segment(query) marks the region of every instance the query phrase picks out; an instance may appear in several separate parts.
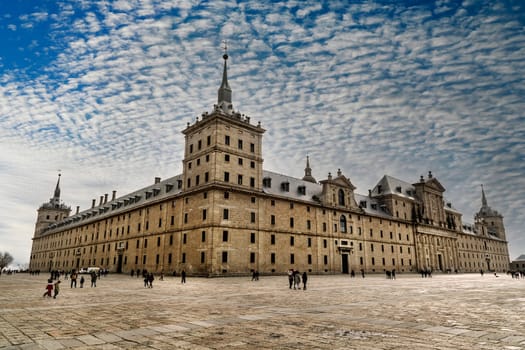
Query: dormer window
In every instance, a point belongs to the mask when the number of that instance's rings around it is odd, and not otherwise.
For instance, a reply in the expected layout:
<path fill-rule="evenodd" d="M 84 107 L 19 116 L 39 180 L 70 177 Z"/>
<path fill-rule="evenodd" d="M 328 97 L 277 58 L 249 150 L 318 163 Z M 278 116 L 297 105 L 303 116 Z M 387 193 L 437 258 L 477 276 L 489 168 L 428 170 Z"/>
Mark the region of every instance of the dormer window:
<path fill-rule="evenodd" d="M 299 186 L 298 189 L 298 193 L 301 195 L 306 195 L 306 188 L 303 184 L 303 186 Z"/>
<path fill-rule="evenodd" d="M 281 185 L 281 190 L 287 192 L 289 192 L 289 182 L 282 182 Z"/>
<path fill-rule="evenodd" d="M 396 192 L 401 193 L 402 193 L 402 189 L 401 186 L 397 186 L 396 188 Z"/>
<path fill-rule="evenodd" d="M 171 184 L 166 184 L 166 190 L 164 191 L 169 192 L 173 189 L 174 186 Z"/>
<path fill-rule="evenodd" d="M 263 178 L 263 187 L 271 188 L 271 178 L 267 177 Z"/>
<path fill-rule="evenodd" d="M 358 205 L 362 208 L 367 208 L 367 202 L 365 201 L 360 201 L 360 205 Z"/>

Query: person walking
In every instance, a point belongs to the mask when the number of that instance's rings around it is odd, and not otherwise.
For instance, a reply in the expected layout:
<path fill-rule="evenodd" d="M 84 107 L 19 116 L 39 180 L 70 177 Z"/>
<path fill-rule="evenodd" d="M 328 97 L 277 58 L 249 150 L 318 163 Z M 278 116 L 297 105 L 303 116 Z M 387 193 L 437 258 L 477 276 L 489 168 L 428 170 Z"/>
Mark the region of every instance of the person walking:
<path fill-rule="evenodd" d="M 46 286 L 46 291 L 43 295 L 43 297 L 47 297 L 45 296 L 51 297 L 51 292 L 53 289 L 54 285 L 52 279 L 48 279 L 48 282 Z"/>
<path fill-rule="evenodd" d="M 75 270 L 73 270 L 71 274 L 71 288 L 73 288 L 73 285 L 76 289 L 77 281 L 77 274 Z"/>
<path fill-rule="evenodd" d="M 289 269 L 287 273 L 288 273 L 289 287 L 289 289 L 292 289 L 293 281 L 294 283 L 294 278 L 293 273 L 294 273 L 293 269 Z"/>
<path fill-rule="evenodd" d="M 150 288 L 154 287 L 152 285 L 154 278 L 154 276 L 152 272 L 150 272 L 147 277 L 148 283 L 148 287 Z"/>
<path fill-rule="evenodd" d="M 59 286 L 61 282 L 59 279 L 58 281 L 54 283 L 54 294 L 53 298 L 56 299 L 56 298 L 59 293 L 59 288 L 60 290 Z"/>
<path fill-rule="evenodd" d="M 85 281 L 84 276 L 81 276 L 80 281 L 80 288 L 83 288 L 83 285 Z"/>
<path fill-rule="evenodd" d="M 304 271 L 302 275 L 303 289 L 304 290 L 308 289 L 307 288 L 306 285 L 307 287 L 307 281 L 308 277 L 306 271 Z"/>
<path fill-rule="evenodd" d="M 301 281 L 301 275 L 299 271 L 295 271 L 294 274 L 294 289 L 301 289 L 300 285 Z"/>
<path fill-rule="evenodd" d="M 91 287 L 96 287 L 97 275 L 95 271 L 92 271 L 91 274 Z"/>
<path fill-rule="evenodd" d="M 184 284 L 186 283 L 186 275 L 185 270 L 182 270 L 181 275 L 181 283 Z"/>

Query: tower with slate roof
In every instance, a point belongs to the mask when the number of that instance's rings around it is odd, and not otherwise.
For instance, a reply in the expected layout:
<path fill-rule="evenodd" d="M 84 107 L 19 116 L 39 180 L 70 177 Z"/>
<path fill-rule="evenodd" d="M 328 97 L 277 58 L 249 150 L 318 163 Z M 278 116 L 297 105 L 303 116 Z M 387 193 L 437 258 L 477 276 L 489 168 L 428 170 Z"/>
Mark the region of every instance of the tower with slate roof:
<path fill-rule="evenodd" d="M 476 224 L 483 227 L 483 232 L 489 235 L 497 237 L 502 240 L 506 240 L 506 236 L 503 221 L 503 216 L 497 211 L 491 208 L 488 204 L 484 190 L 483 185 L 482 186 L 482 205 L 480 209 L 475 216 Z"/>

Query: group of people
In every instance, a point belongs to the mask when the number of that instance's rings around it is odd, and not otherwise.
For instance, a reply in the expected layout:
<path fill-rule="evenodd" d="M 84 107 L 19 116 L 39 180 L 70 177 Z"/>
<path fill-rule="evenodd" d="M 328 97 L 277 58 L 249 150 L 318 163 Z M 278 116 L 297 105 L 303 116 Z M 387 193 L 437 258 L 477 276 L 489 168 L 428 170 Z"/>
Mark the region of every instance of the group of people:
<path fill-rule="evenodd" d="M 307 290 L 307 281 L 308 277 L 306 271 L 301 274 L 298 270 L 290 269 L 288 272 L 289 287 L 291 290 L 293 285 L 293 289 L 301 289 L 301 281 L 302 279 L 303 286 L 303 290 Z"/>
<path fill-rule="evenodd" d="M 70 279 L 70 288 L 77 288 L 77 280 L 79 279 L 80 289 L 84 287 L 85 279 L 83 275 L 80 275 L 80 280 L 79 277 L 79 273 L 74 269 L 70 273 L 66 272 L 54 271 L 51 272 L 51 276 L 48 280 L 46 287 L 46 291 L 43 296 L 46 297 L 46 296 L 51 297 L 51 293 L 54 291 L 53 299 L 59 294 L 60 286 L 60 277 L 63 272 L 64 274 L 65 280 Z M 96 287 L 96 283 L 100 272 L 92 271 L 89 273 L 91 282 L 91 287 Z M 56 282 L 53 281 L 56 280 Z"/>

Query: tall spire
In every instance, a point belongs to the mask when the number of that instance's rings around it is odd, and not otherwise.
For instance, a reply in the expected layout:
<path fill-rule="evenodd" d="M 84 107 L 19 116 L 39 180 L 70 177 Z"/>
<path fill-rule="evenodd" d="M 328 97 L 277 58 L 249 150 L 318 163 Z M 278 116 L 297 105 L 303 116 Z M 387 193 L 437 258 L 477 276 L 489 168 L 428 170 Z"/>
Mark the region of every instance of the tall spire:
<path fill-rule="evenodd" d="M 482 194 L 482 208 L 487 207 L 488 207 L 488 205 L 486 197 L 484 191 L 483 184 L 481 184 Z"/>
<path fill-rule="evenodd" d="M 55 206 L 59 206 L 60 204 L 60 179 L 61 175 L 59 172 L 57 183 L 54 192 L 53 198 L 50 199 L 50 203 L 54 205 Z"/>
<path fill-rule="evenodd" d="M 302 180 L 310 182 L 317 183 L 317 182 L 313 176 L 311 174 L 312 169 L 310 168 L 309 157 L 307 154 L 306 165 L 305 171 L 305 175 L 302 179 Z"/>
<path fill-rule="evenodd" d="M 228 84 L 227 75 L 227 61 L 228 57 L 227 50 L 227 42 L 223 41 L 224 47 L 223 45 L 224 53 L 223 57 L 224 61 L 224 65 L 221 85 L 218 91 L 218 107 L 222 109 L 222 111 L 229 114 L 233 111 L 232 100 L 232 91 Z"/>

